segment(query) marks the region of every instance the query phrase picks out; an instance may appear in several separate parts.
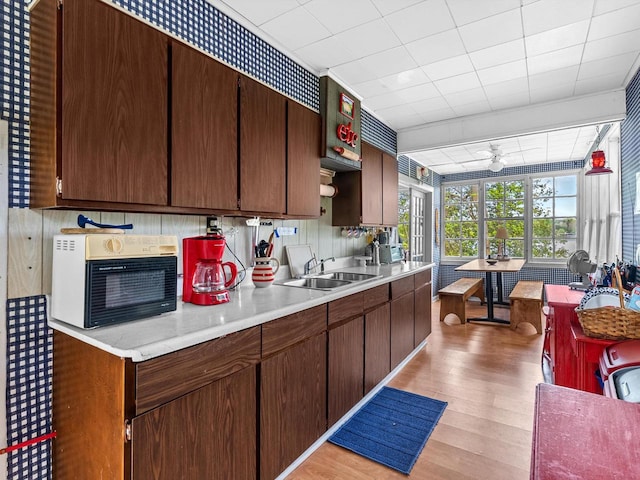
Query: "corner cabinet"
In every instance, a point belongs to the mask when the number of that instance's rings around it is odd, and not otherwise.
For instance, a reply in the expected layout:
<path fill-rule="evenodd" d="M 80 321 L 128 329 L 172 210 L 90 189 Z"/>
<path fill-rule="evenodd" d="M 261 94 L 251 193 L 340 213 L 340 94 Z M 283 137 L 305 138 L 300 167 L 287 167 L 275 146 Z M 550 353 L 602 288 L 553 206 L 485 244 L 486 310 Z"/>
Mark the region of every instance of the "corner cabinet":
<path fill-rule="evenodd" d="M 284 214 L 286 206 L 286 100 L 284 96 L 245 76 L 240 76 L 240 203 L 242 211 L 279 214 Z"/>
<path fill-rule="evenodd" d="M 239 74 L 221 63 L 183 44 L 173 41 L 172 46 L 171 76 L 172 80 L 171 164 L 171 204 L 175 206 L 236 211 L 238 207 L 237 181 L 238 177 L 237 146 L 237 130 L 238 110 L 237 103 Z"/>
<path fill-rule="evenodd" d="M 31 207 L 94 207 L 112 203 L 168 205 L 167 127 L 168 120 L 168 40 L 164 34 L 100 1 L 92 0 L 65 0 L 59 10 L 57 0 L 41 0 L 31 9 Z"/>
<path fill-rule="evenodd" d="M 333 211 L 332 222 L 334 226 L 362 225 L 387 226 L 397 226 L 398 220 L 398 179 L 397 162 L 394 157 L 367 143 L 362 141 L 362 160 L 361 171 L 350 171 L 337 173 L 332 182 L 337 186 L 339 194 L 333 199 Z"/>

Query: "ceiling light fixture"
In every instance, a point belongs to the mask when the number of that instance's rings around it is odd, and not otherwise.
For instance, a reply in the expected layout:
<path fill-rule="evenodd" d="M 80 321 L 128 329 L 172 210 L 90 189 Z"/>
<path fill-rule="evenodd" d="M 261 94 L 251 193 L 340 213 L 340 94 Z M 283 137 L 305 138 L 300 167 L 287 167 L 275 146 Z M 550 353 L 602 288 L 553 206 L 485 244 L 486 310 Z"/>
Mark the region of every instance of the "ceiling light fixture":
<path fill-rule="evenodd" d="M 606 166 L 606 160 L 604 151 L 600 150 L 596 150 L 591 153 L 591 162 L 590 160 L 591 169 L 584 174 L 587 175 L 591 175 L 608 174 L 614 172 Z M 601 144 L 600 143 L 600 136 L 599 127 L 596 127 L 597 133 L 597 145 Z"/>
<path fill-rule="evenodd" d="M 501 160 L 497 158 L 493 158 L 491 162 L 488 167 L 489 170 L 495 173 L 496 173 L 502 170 L 505 165 L 505 163 Z"/>

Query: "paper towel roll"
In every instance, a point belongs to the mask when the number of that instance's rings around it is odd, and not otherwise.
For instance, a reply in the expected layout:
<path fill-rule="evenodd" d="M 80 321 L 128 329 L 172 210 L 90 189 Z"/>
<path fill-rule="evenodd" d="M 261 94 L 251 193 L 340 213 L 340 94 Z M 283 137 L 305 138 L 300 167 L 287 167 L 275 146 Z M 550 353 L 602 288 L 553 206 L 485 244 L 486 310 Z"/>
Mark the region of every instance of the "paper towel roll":
<path fill-rule="evenodd" d="M 320 187 L 320 195 L 324 197 L 330 197 L 332 198 L 336 196 L 338 192 L 338 190 L 336 186 L 332 184 L 324 185 L 326 184 L 321 184 Z"/>

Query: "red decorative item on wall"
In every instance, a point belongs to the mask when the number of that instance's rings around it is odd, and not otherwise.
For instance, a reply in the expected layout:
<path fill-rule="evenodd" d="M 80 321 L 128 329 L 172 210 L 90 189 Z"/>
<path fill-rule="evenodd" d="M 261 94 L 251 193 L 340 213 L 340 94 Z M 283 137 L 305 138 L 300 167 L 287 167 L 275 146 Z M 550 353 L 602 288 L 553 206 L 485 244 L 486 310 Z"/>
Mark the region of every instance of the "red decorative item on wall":
<path fill-rule="evenodd" d="M 612 170 L 606 166 L 606 160 L 604 152 L 601 150 L 597 150 L 592 152 L 591 157 L 591 169 L 584 174 L 587 175 L 592 175 L 612 173 Z"/>

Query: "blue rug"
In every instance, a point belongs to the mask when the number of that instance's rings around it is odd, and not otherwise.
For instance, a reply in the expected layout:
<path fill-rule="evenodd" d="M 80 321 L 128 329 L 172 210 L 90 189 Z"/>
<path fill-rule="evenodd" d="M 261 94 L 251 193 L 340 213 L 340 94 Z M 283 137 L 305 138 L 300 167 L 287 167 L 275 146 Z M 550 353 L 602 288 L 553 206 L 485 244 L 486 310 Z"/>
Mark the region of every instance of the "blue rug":
<path fill-rule="evenodd" d="M 330 442 L 343 447 L 365 457 L 404 473 L 409 474 L 428 439 L 443 413 L 448 403 L 419 395 L 387 387 L 384 387 L 374 396 L 329 438 Z"/>

